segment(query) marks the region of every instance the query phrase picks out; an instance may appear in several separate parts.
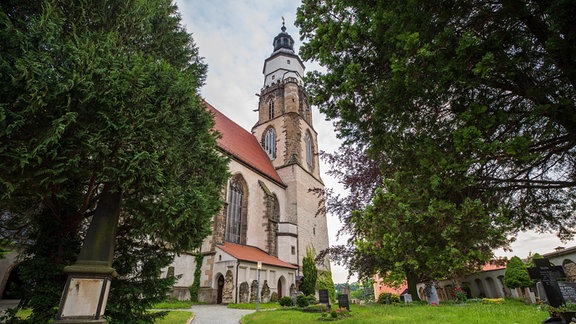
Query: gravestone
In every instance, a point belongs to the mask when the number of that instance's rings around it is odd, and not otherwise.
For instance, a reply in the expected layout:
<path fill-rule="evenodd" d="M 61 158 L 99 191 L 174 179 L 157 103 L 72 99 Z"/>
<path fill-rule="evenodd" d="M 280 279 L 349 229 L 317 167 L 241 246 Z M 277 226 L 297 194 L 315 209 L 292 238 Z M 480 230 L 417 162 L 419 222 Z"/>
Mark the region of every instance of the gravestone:
<path fill-rule="evenodd" d="M 563 279 L 565 276 L 562 266 L 552 266 L 548 259 L 534 259 L 535 266 L 527 269 L 530 278 L 540 280 L 546 294 L 546 297 L 550 306 L 557 307 L 564 304 L 565 301 L 562 295 L 562 292 L 558 283 L 558 279 Z"/>
<path fill-rule="evenodd" d="M 576 302 L 576 283 L 572 282 L 569 282 L 559 281 L 558 284 L 560 291 L 565 302 L 568 301 L 572 302 Z"/>
<path fill-rule="evenodd" d="M 432 304 L 439 305 L 439 300 L 436 288 L 434 283 L 430 282 L 429 282 L 425 284 L 425 289 L 424 289 L 428 303 L 428 304 Z"/>
<path fill-rule="evenodd" d="M 330 302 L 329 297 L 329 293 L 327 289 L 320 289 L 319 292 L 319 303 L 323 304 L 327 304 L 329 307 Z"/>
<path fill-rule="evenodd" d="M 406 293 L 401 296 L 403 300 L 405 303 L 406 304 L 413 302 L 412 295 L 408 293 Z"/>
<path fill-rule="evenodd" d="M 347 295 L 351 294 L 350 293 L 350 288 L 347 284 L 346 286 L 344 286 L 341 288 L 342 292 L 340 293 Z"/>
<path fill-rule="evenodd" d="M 295 306 L 297 301 L 297 294 L 298 293 L 295 292 L 291 293 L 292 304 L 293 305 Z"/>
<path fill-rule="evenodd" d="M 350 310 L 348 294 L 338 294 L 338 307 L 341 308 L 346 308 L 349 312 Z"/>
<path fill-rule="evenodd" d="M 541 281 L 538 281 L 536 284 L 536 289 L 540 300 L 545 303 L 548 303 L 548 300 L 543 285 Z"/>

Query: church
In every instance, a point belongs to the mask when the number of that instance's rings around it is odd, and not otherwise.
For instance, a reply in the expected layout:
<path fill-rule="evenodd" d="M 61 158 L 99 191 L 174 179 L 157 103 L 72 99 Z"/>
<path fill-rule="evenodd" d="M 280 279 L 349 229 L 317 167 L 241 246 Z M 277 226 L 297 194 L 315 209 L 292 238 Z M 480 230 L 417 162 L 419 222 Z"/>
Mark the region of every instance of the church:
<path fill-rule="evenodd" d="M 164 272 L 165 276 L 180 276 L 171 294 L 179 299 L 190 299 L 190 288 L 195 280 L 199 280 L 198 298 L 200 302 L 213 303 L 239 303 L 255 301 L 259 286 L 263 302 L 278 299 L 296 292 L 302 276 L 302 260 L 308 252 L 314 255 L 329 247 L 326 215 L 320 211 L 323 203 L 322 197 L 310 189 L 325 189 L 320 174 L 317 134 L 314 128 L 311 109 L 303 83 L 304 64 L 294 50 L 294 40 L 286 31 L 286 27 L 282 25 L 281 32 L 273 39 L 273 52 L 264 62 L 263 72 L 264 82 L 259 94 L 258 119 L 250 132 L 244 129 L 207 102 L 205 106 L 214 115 L 215 129 L 219 134 L 218 147 L 222 153 L 230 158 L 229 169 L 231 176 L 223 192 L 224 208 L 213 218 L 212 233 L 204 241 L 200 250 L 193 253 L 180 255 Z M 318 265 L 319 270 L 330 270 L 327 259 L 324 265 Z"/>

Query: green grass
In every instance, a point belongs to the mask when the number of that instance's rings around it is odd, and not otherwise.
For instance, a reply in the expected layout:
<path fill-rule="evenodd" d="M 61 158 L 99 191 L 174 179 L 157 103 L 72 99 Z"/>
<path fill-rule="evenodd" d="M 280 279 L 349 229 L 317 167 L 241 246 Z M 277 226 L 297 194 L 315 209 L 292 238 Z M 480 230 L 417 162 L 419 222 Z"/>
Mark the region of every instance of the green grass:
<path fill-rule="evenodd" d="M 187 323 L 189 319 L 193 316 L 193 312 L 181 311 L 170 311 L 166 317 L 155 322 L 155 323 L 160 324 L 182 324 Z"/>
<path fill-rule="evenodd" d="M 152 308 L 155 309 L 186 309 L 190 308 L 193 303 L 194 305 L 194 303 L 190 301 L 168 300 L 170 301 L 165 301 L 160 303 L 154 304 Z"/>
<path fill-rule="evenodd" d="M 505 323 L 510 324 L 519 323 L 540 323 L 549 316 L 547 312 L 541 311 L 534 305 L 527 306 L 515 300 L 510 300 L 502 304 L 488 304 L 476 303 L 460 305 L 453 305 L 445 304 L 438 306 L 418 305 L 402 306 L 380 305 L 351 305 L 351 317 L 339 320 L 338 323 L 413 323 L 424 324 L 449 323 L 458 324 L 462 323 L 477 324 L 495 324 Z M 263 323 L 281 324 L 316 323 L 321 316 L 317 313 L 306 313 L 295 310 L 284 310 L 280 309 L 275 311 L 258 312 L 244 316 L 242 320 L 242 324 Z"/>
<path fill-rule="evenodd" d="M 256 304 L 254 303 L 244 303 L 238 304 L 232 303 L 227 305 L 228 308 L 237 309 L 244 309 L 255 310 L 256 308 Z M 270 309 L 281 308 L 281 306 L 276 302 L 273 302 L 269 303 L 260 303 L 259 306 L 260 309 Z"/>

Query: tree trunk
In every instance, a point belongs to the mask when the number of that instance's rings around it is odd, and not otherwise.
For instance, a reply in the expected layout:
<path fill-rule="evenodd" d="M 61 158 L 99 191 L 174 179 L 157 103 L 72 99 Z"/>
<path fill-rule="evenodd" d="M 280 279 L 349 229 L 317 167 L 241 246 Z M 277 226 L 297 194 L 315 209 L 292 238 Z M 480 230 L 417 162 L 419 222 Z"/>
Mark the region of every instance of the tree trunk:
<path fill-rule="evenodd" d="M 412 294 L 412 299 L 415 301 L 420 301 L 419 294 L 418 296 L 417 284 L 419 283 L 420 279 L 414 272 L 409 270 L 405 270 L 408 287 L 408 293 Z"/>

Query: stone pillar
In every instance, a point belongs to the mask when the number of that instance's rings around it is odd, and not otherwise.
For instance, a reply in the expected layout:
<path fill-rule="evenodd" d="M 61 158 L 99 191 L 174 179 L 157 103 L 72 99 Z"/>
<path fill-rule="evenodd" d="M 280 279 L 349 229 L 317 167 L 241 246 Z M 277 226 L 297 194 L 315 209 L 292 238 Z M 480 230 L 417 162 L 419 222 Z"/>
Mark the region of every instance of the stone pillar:
<path fill-rule="evenodd" d="M 69 266 L 64 269 L 68 277 L 61 299 L 56 323 L 107 323 L 103 317 L 110 287 L 111 279 L 117 275 L 112 266 L 115 239 L 121 204 L 121 191 L 112 189 L 110 184 L 106 184 L 103 189 L 94 215 L 83 243 L 81 251 L 75 264 Z"/>

